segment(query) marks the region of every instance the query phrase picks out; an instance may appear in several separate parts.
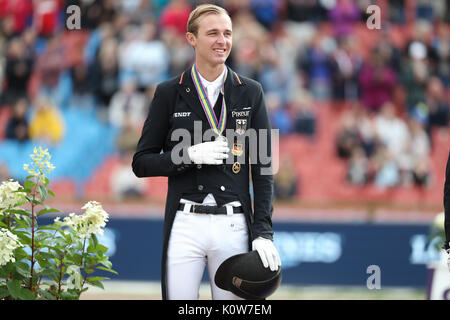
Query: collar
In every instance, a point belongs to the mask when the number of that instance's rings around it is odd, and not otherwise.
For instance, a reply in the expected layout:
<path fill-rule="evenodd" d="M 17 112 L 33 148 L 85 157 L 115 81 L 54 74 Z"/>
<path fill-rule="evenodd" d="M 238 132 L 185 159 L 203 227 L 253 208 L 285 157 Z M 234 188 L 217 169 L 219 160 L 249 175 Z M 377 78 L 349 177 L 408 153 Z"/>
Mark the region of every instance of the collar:
<path fill-rule="evenodd" d="M 224 68 L 222 72 L 215 80 L 211 82 L 207 80 L 198 72 L 200 79 L 204 87 L 208 87 L 212 86 L 213 88 L 220 87 L 221 87 L 224 80 L 225 79 L 226 79 L 227 72 L 227 68 L 225 65 Z"/>
<path fill-rule="evenodd" d="M 242 86 L 245 84 L 236 73 L 232 69 L 225 65 L 225 66 L 227 70 L 227 74 L 232 75 L 230 76 L 225 78 L 225 87 L 227 87 L 227 85 L 238 86 Z M 192 85 L 192 80 L 190 75 L 191 69 L 191 67 L 190 67 L 184 71 L 180 76 L 178 76 L 179 81 L 179 85 L 187 86 Z"/>

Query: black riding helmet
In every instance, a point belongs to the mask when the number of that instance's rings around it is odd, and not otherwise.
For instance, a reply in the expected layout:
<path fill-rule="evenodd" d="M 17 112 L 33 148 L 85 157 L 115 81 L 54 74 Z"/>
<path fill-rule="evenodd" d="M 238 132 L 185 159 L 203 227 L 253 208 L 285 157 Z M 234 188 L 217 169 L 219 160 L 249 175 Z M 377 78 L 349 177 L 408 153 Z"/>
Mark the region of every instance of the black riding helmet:
<path fill-rule="evenodd" d="M 274 271 L 264 267 L 257 251 L 250 251 L 252 252 L 235 255 L 225 260 L 218 268 L 215 275 L 215 282 L 218 287 L 224 290 L 230 291 L 241 298 L 252 300 L 262 300 L 273 294 L 280 284 L 282 279 L 281 272 L 281 267 Z"/>

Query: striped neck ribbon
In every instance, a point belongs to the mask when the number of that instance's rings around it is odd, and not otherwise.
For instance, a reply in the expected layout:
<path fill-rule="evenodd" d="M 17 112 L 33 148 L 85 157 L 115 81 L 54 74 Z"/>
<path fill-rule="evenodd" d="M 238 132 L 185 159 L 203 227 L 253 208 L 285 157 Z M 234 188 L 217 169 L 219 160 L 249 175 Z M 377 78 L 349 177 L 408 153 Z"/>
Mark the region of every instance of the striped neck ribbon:
<path fill-rule="evenodd" d="M 197 93 L 203 109 L 208 120 L 210 127 L 220 136 L 224 130 L 226 125 L 226 112 L 227 114 L 225 99 L 224 90 L 225 76 L 223 81 L 221 90 L 222 96 L 222 105 L 219 119 L 218 121 L 215 113 L 213 109 L 214 107 L 209 100 L 208 96 L 199 76 L 198 69 L 194 63 L 191 69 L 191 75 L 194 82 Z"/>

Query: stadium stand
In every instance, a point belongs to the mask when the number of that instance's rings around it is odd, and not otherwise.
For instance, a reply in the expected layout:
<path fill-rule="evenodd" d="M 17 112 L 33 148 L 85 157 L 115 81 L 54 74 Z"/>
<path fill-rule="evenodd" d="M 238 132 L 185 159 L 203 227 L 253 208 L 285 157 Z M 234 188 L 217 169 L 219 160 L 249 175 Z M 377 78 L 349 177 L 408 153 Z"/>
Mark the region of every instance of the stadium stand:
<path fill-rule="evenodd" d="M 293 203 L 325 203 L 330 201 L 355 202 L 367 201 L 440 204 L 442 197 L 443 171 L 450 144 L 449 112 L 449 5 L 445 1 L 425 2 L 407 0 L 392 4 L 387 1 L 371 1 L 382 8 L 382 30 L 369 30 L 365 22 L 367 1 L 273 1 L 273 15 L 261 15 L 254 1 L 224 1 L 220 2 L 233 14 L 234 50 L 229 62 L 230 66 L 239 73 L 263 81 L 267 95 L 281 95 L 273 112 L 283 111 L 293 119 L 299 111 L 290 105 L 296 92 L 305 92 L 312 97 L 311 109 L 315 120 L 315 130 L 310 136 L 295 132 L 294 127 L 278 127 L 282 132 L 279 143 L 280 159 L 286 155 L 292 158 L 298 185 Z M 47 145 L 57 169 L 52 173 L 52 189 L 61 196 L 71 198 L 94 198 L 114 201 L 110 181 L 121 160 L 117 140 L 122 130 L 108 121 L 108 103 L 124 78 L 131 75 L 137 79 L 138 90 L 151 100 L 157 82 L 176 75 L 191 63 L 192 53 L 177 28 L 184 23 L 167 19 L 160 23 L 160 15 L 186 17 L 185 10 L 204 1 L 180 1 L 182 10 L 177 14 L 173 1 L 117 1 L 112 8 L 105 5 L 105 1 L 95 1 L 87 5 L 80 1 L 45 0 L 53 9 L 46 15 L 41 12 L 41 4 L 25 0 L 16 1 L 6 0 L 0 6 L 0 89 L 0 161 L 6 163 L 13 178 L 23 180 L 25 176 L 23 165 L 35 146 L 46 142 L 34 141 L 19 142 L 5 138 L 5 130 L 11 117 L 11 106 L 17 94 L 29 98 L 28 120 L 33 116 L 35 99 L 46 92 L 62 114 L 65 128 L 64 138 L 59 145 Z M 394 187 L 378 188 L 371 179 L 363 185 L 354 185 L 347 180 L 349 160 L 337 156 L 336 141 L 340 128 L 339 120 L 357 102 L 361 102 L 360 96 L 342 99 L 334 96 L 330 89 L 336 82 L 337 70 L 348 62 L 354 82 L 358 87 L 357 79 L 362 66 L 369 63 L 374 50 L 389 52 L 383 63 L 396 71 L 397 80 L 390 96 L 399 117 L 406 122 L 412 118 L 411 93 L 402 75 L 410 61 L 426 64 L 425 86 L 432 76 L 440 80 L 444 89 L 439 124 L 429 123 L 433 107 L 428 94 L 424 93 L 427 113 L 424 122 L 430 138 L 429 167 L 429 181 L 425 185 L 398 183 Z M 167 186 L 167 178 L 153 178 L 146 181 L 145 200 L 164 201 Z M 171 59 L 166 67 L 167 61 L 130 61 L 123 51 L 134 55 L 138 47 L 154 50 L 156 58 L 166 49 Z M 65 29 L 65 10 L 70 3 L 81 6 L 82 31 Z M 345 3 L 357 13 L 355 20 L 343 25 L 344 35 L 339 33 L 331 11 L 345 10 Z M 53 54 L 61 53 L 64 58 L 61 65 L 53 66 L 47 60 L 43 72 L 39 58 L 46 54 L 49 43 L 56 40 L 56 50 Z M 19 65 L 26 62 L 32 65 L 30 77 L 22 77 L 7 67 L 12 63 Z M 42 73 L 60 72 L 54 88 L 44 88 Z M 410 48 L 413 41 L 426 48 L 425 58 L 412 58 Z M 351 42 L 347 56 L 337 63 L 336 53 L 346 38 Z M 72 73 L 78 65 L 87 69 L 87 77 L 79 83 Z M 139 68 L 150 69 L 158 66 L 152 79 L 141 76 Z M 26 92 L 16 93 L 13 81 L 25 81 Z M 317 16 L 306 18 L 298 12 L 317 12 Z M 11 48 L 12 39 L 19 39 L 18 49 Z M 300 62 L 300 57 L 317 58 L 313 64 L 308 60 Z M 279 79 L 263 78 L 269 74 L 279 74 Z M 22 10 L 12 10 L 20 2 Z M 141 127 L 135 124 L 134 131 L 139 132 Z M 368 161 L 373 161 L 373 155 L 367 155 Z M 278 80 L 286 84 L 279 88 Z M 399 3 L 401 11 L 394 10 Z M 95 19 L 90 16 L 99 12 Z"/>

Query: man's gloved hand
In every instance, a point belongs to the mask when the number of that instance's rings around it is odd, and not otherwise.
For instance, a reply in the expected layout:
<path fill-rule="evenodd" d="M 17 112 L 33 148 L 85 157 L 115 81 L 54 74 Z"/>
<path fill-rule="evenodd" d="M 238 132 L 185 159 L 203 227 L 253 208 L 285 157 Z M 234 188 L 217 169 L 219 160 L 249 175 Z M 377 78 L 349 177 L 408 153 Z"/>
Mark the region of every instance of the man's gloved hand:
<path fill-rule="evenodd" d="M 228 154 L 227 154 L 230 150 L 226 141 L 220 140 L 218 139 L 214 141 L 201 143 L 188 147 L 187 151 L 190 159 L 196 164 L 218 165 L 222 164 L 223 160 L 228 158 Z"/>
<path fill-rule="evenodd" d="M 281 265 L 281 260 L 279 255 L 272 241 L 261 237 L 258 237 L 252 241 L 252 249 L 257 251 L 262 261 L 265 268 L 270 267 L 270 271 L 276 271 Z"/>

